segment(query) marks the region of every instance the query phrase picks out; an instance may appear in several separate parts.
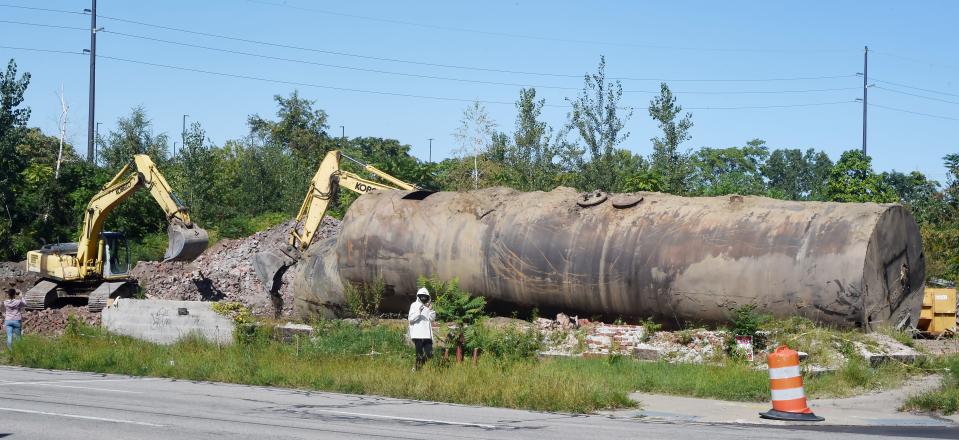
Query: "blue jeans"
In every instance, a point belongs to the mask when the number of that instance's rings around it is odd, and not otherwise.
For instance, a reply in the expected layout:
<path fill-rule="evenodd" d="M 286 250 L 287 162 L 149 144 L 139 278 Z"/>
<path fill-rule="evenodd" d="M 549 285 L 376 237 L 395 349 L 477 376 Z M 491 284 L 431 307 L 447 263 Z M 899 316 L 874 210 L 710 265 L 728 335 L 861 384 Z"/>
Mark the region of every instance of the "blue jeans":
<path fill-rule="evenodd" d="M 12 348 L 14 337 L 15 335 L 18 340 L 20 338 L 22 331 L 22 325 L 20 320 L 7 320 L 3 322 L 6 331 L 7 345 L 8 348 Z"/>

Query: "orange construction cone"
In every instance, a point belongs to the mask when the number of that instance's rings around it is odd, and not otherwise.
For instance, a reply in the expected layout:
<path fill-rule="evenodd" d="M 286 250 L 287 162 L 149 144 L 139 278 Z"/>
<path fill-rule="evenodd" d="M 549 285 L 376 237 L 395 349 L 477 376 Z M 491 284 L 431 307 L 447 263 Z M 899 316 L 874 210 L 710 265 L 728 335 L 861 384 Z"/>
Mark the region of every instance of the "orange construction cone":
<path fill-rule="evenodd" d="M 780 346 L 768 356 L 768 362 L 771 386 L 772 402 L 772 409 L 764 413 L 759 413 L 762 418 L 777 420 L 798 421 L 824 421 L 823 417 L 816 416 L 807 406 L 806 398 L 804 393 L 802 375 L 799 364 L 799 357 L 797 352 L 785 346 Z"/>

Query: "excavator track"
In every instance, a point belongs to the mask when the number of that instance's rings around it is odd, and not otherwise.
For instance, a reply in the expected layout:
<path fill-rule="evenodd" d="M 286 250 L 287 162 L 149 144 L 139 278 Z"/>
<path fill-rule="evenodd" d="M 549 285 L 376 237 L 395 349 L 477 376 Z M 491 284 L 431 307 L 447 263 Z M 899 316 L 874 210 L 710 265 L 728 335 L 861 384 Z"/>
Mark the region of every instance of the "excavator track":
<path fill-rule="evenodd" d="M 127 282 L 104 282 L 98 286 L 95 290 L 90 293 L 88 297 L 88 307 L 91 312 L 100 312 L 104 308 L 105 308 L 110 298 L 115 297 L 122 293 L 126 287 Z"/>
<path fill-rule="evenodd" d="M 56 283 L 49 281 L 40 281 L 23 295 L 27 310 L 41 310 L 51 305 L 57 296 L 54 295 L 50 295 L 57 287 Z"/>

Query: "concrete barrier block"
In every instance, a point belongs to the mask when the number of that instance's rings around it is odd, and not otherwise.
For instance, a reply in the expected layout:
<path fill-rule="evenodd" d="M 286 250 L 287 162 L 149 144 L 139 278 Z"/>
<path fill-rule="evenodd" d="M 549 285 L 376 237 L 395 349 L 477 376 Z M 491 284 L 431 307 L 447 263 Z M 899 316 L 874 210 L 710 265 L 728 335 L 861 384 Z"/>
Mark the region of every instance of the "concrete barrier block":
<path fill-rule="evenodd" d="M 142 300 L 122 298 L 116 300 L 102 312 L 102 325 L 109 331 L 115 333 L 162 344 L 171 344 L 189 335 L 199 335 L 212 342 L 229 345 L 233 340 L 234 321 L 211 310 L 212 302 L 156 300 Z"/>
<path fill-rule="evenodd" d="M 279 341 L 288 343 L 293 341 L 294 337 L 298 336 L 309 337 L 313 335 L 314 331 L 311 325 L 291 323 L 287 323 L 281 326 L 279 325 L 274 328 L 274 338 Z"/>

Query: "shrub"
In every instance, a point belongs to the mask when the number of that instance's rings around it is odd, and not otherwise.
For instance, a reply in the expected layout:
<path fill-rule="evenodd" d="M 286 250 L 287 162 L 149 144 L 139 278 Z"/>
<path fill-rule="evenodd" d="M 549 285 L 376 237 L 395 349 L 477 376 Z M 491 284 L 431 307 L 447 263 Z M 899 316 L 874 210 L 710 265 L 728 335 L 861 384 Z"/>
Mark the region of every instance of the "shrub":
<path fill-rule="evenodd" d="M 653 337 L 655 333 L 661 330 L 662 326 L 661 324 L 655 322 L 651 316 L 645 320 L 641 322 L 641 327 L 642 325 L 644 331 L 641 342 L 647 342 Z"/>
<path fill-rule="evenodd" d="M 737 335 L 751 336 L 755 338 L 757 332 L 762 324 L 769 320 L 768 315 L 759 314 L 756 310 L 755 304 L 747 304 L 734 309 L 733 314 L 730 320 L 734 334 Z"/>
<path fill-rule="evenodd" d="M 385 283 L 381 277 L 377 277 L 372 283 L 362 283 L 356 284 L 347 282 L 345 286 L 345 295 L 347 300 L 347 304 L 352 314 L 357 318 L 366 320 L 378 318 L 379 314 L 379 310 L 385 287 Z"/>
<path fill-rule="evenodd" d="M 461 347 L 465 341 L 466 329 L 470 326 L 475 324 L 485 316 L 484 311 L 486 304 L 485 298 L 478 296 L 474 297 L 459 288 L 457 278 L 447 282 L 434 278 L 419 277 L 419 285 L 428 289 L 435 299 L 434 303 L 438 321 L 439 320 L 451 323 L 456 327 L 448 334 L 448 342 L 455 343 L 457 347 Z"/>
<path fill-rule="evenodd" d="M 533 327 L 523 328 L 511 326 L 501 330 L 495 330 L 483 325 L 475 325 L 468 328 L 466 333 L 467 349 L 479 348 L 486 355 L 506 359 L 535 359 L 543 347 L 543 335 Z"/>
<path fill-rule="evenodd" d="M 211 305 L 211 309 L 218 314 L 230 318 L 235 323 L 234 338 L 238 343 L 247 344 L 270 338 L 269 329 L 261 330 L 255 318 L 249 308 L 238 302 L 216 302 Z"/>

